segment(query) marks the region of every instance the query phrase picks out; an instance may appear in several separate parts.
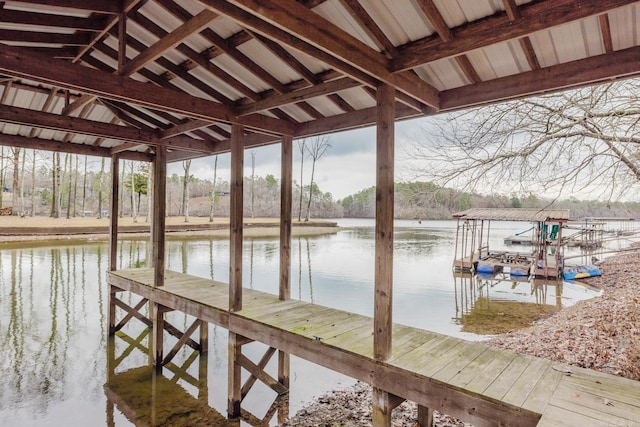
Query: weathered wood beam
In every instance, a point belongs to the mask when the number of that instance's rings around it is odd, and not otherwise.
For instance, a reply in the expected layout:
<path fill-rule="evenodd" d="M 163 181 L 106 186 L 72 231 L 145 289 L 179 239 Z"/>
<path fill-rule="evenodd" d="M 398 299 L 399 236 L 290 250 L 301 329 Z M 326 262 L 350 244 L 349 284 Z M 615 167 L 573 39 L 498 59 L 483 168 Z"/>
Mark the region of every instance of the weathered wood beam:
<path fill-rule="evenodd" d="M 376 206 L 375 241 L 374 315 L 373 356 L 378 360 L 386 360 L 392 355 L 392 335 L 393 279 L 394 189 L 395 131 L 395 95 L 393 87 L 382 83 L 377 90 L 376 156 Z"/>
<path fill-rule="evenodd" d="M 59 152 L 63 152 L 72 154 L 87 155 L 99 157 L 111 157 L 111 152 L 109 148 L 96 147 L 91 145 L 68 143 L 64 143 L 60 141 L 50 140 L 38 138 L 31 138 L 15 135 L 0 134 L 0 145 L 47 151 Z M 152 156 L 146 153 L 138 152 L 126 152 L 121 154 L 121 158 L 129 160 L 143 161 L 148 162 L 152 160 Z"/>
<path fill-rule="evenodd" d="M 279 299 L 284 300 L 290 299 L 291 291 L 290 275 L 291 265 L 291 238 L 292 216 L 292 180 L 293 138 L 289 136 L 284 136 L 281 141 L 281 178 L 280 213 L 280 255 L 279 278 Z"/>
<path fill-rule="evenodd" d="M 536 69 L 541 68 L 531 41 L 529 37 L 525 36 L 520 38 L 519 42 L 524 53 L 528 63 L 531 69 Z M 506 12 L 509 18 L 509 20 L 514 21 L 521 19 L 521 15 L 515 0 L 503 0 L 503 4 Z"/>
<path fill-rule="evenodd" d="M 120 7 L 119 2 L 110 0 L 18 0 L 22 3 L 26 3 L 44 6 L 49 6 L 54 7 L 76 9 L 98 13 L 109 14 L 118 14 Z"/>
<path fill-rule="evenodd" d="M 117 253 L 118 221 L 119 191 L 119 181 L 120 175 L 119 171 L 120 161 L 118 154 L 111 157 L 111 195 L 110 199 L 109 236 L 109 271 L 117 271 Z M 134 310 L 139 311 L 138 306 Z"/>
<path fill-rule="evenodd" d="M 154 287 L 159 287 L 164 285 L 165 266 L 165 228 L 166 206 L 166 173 L 167 169 L 166 152 L 165 147 L 156 147 L 156 152 L 153 165 L 153 202 L 151 232 L 152 256 L 151 262 L 154 269 L 154 278 L 153 283 Z M 154 336 L 163 333 L 154 330 Z M 159 361 L 162 361 L 162 354 L 160 354 Z M 154 346 L 157 355 L 158 348 Z M 160 328 L 164 331 L 164 325 Z M 154 327 L 156 326 L 154 321 Z"/>
<path fill-rule="evenodd" d="M 88 44 L 90 39 L 88 33 L 61 34 L 46 32 L 41 32 L 17 30 L 0 29 L 0 41 L 26 43 L 51 44 L 59 44 L 69 46 L 83 46 Z"/>
<path fill-rule="evenodd" d="M 435 4 L 433 0 L 418 0 L 417 3 L 420 8 L 429 20 L 442 40 L 445 41 L 449 41 L 453 39 L 453 35 L 450 28 L 442 16 L 440 12 Z"/>
<path fill-rule="evenodd" d="M 78 133 L 91 136 L 134 142 L 150 145 L 163 145 L 170 148 L 174 147 L 183 150 L 210 153 L 212 148 L 208 142 L 182 136 L 175 136 L 170 139 L 161 139 L 156 132 L 73 117 L 65 116 L 34 110 L 0 105 L 0 122 L 37 127 L 56 131 Z"/>
<path fill-rule="evenodd" d="M 235 109 L 236 114 L 240 116 L 245 114 L 267 110 L 273 108 L 295 103 L 303 100 L 307 100 L 315 97 L 328 95 L 339 91 L 361 86 L 359 82 L 349 78 L 340 78 L 303 89 L 269 97 L 264 100 L 240 106 Z"/>
<path fill-rule="evenodd" d="M 144 51 L 140 53 L 133 59 L 127 62 L 119 72 L 122 75 L 130 75 L 134 73 L 159 57 L 165 52 L 173 48 L 179 44 L 185 39 L 191 35 L 200 31 L 209 24 L 213 20 L 219 16 L 211 11 L 205 9 L 197 15 L 193 17 Z"/>
<path fill-rule="evenodd" d="M 399 56 L 392 60 L 391 69 L 395 72 L 399 72 L 441 59 L 455 56 L 494 44 L 530 35 L 535 32 L 577 20 L 609 12 L 610 10 L 636 3 L 636 0 L 602 0 L 595 2 L 579 0 L 543 0 L 522 5 L 518 8 L 521 18 L 516 22 L 512 22 L 506 12 L 499 13 L 494 16 L 460 27 L 452 29 L 453 38 L 449 41 L 444 41 L 437 37 L 429 37 L 415 41 L 399 48 Z"/>
<path fill-rule="evenodd" d="M 87 46 L 84 47 L 72 61 L 75 63 L 81 60 L 93 47 L 97 43 L 103 39 L 116 24 L 118 24 L 120 18 L 120 14 L 126 14 L 143 4 L 145 0 L 124 0 L 124 2 L 118 5 L 122 7 L 117 15 L 108 19 L 101 29 L 92 39 Z"/>
<path fill-rule="evenodd" d="M 530 71 L 516 75 L 496 79 L 441 92 L 442 111 L 447 111 L 495 103 L 503 101 L 569 89 L 583 87 L 619 79 L 631 78 L 640 76 L 640 47 L 633 47 L 572 62 Z"/>
<path fill-rule="evenodd" d="M 80 65 L 61 61 L 53 61 L 48 58 L 36 54 L 26 53 L 22 49 L 0 44 L 0 71 L 6 74 L 37 81 L 66 89 L 78 91 L 90 95 L 121 101 L 196 118 L 218 122 L 241 124 L 256 130 L 280 135 L 293 133 L 293 124 L 261 115 L 237 117 L 225 106 L 212 101 L 187 95 L 176 91 L 154 86 L 123 77 L 94 70 L 88 73 L 87 68 Z"/>
<path fill-rule="evenodd" d="M 362 29 L 366 32 L 379 49 L 390 59 L 396 55 L 396 48 L 386 35 L 382 30 L 362 6 L 358 0 L 340 0 L 343 6 L 360 25 Z"/>
<path fill-rule="evenodd" d="M 236 125 L 232 125 L 231 148 L 231 167 L 230 190 L 230 241 L 229 284 L 229 311 L 234 312 L 242 310 L 242 264 L 243 230 L 243 174 L 244 152 L 243 136 L 244 130 L 242 126 Z"/>
<path fill-rule="evenodd" d="M 303 4 L 286 0 L 235 0 L 227 2 L 216 0 L 198 0 L 203 5 L 229 17 L 240 24 L 269 38 L 292 47 L 323 61 L 352 77 L 368 85 L 375 86 L 379 80 L 393 85 L 407 95 L 437 109 L 439 104 L 437 90 L 413 73 L 403 73 L 394 76 L 388 69 L 388 60 L 383 55 L 356 39 L 346 32 L 315 13 L 311 13 Z M 326 33 L 331 33 L 332 37 L 326 37 Z"/>
<path fill-rule="evenodd" d="M 96 32 L 101 31 L 104 25 L 103 20 L 71 16 L 38 13 L 16 10 L 0 9 L 0 21 L 4 24 L 12 24 L 22 26 L 26 26 L 30 25 L 37 26 L 42 26 L 72 30 Z"/>
<path fill-rule="evenodd" d="M 613 52 L 613 44 L 610 26 L 609 18 L 608 14 L 603 14 L 599 16 L 600 29 L 602 36 L 603 42 L 606 54 Z"/>

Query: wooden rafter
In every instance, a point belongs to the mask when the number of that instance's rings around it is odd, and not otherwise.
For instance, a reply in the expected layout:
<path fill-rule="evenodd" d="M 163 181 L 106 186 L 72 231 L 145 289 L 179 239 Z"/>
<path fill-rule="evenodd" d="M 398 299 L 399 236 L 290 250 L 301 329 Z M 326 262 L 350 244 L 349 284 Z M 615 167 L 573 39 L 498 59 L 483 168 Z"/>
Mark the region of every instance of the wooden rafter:
<path fill-rule="evenodd" d="M 110 14 L 119 14 L 119 2 L 108 0 L 18 0 L 22 3 L 28 3 L 42 6 L 46 6 L 62 8 L 69 8 L 88 11 L 97 13 Z"/>
<path fill-rule="evenodd" d="M 73 16 L 69 16 L 50 14 L 46 14 L 46 24 L 43 20 L 43 14 L 18 10 L 1 9 L 0 12 L 0 22 L 22 26 L 40 26 L 45 25 L 49 27 L 59 28 L 67 30 L 73 30 L 95 32 L 101 31 L 105 24 L 100 20 Z"/>
<path fill-rule="evenodd" d="M 211 152 L 211 147 L 207 142 L 186 137 L 175 136 L 170 139 L 161 139 L 156 132 L 116 125 L 74 117 L 62 116 L 35 110 L 6 106 L 0 106 L 0 122 L 39 127 L 45 129 L 60 131 L 68 131 L 92 136 L 140 143 L 148 145 L 163 145 L 189 151 L 203 152 L 207 153 Z"/>
<path fill-rule="evenodd" d="M 293 130 L 292 124 L 262 115 L 237 117 L 225 106 L 205 99 L 185 95 L 175 91 L 157 87 L 150 91 L 147 84 L 119 76 L 103 73 L 97 70 L 87 75 L 83 66 L 60 61 L 53 64 L 51 60 L 34 54 L 26 53 L 21 49 L 0 44 L 0 70 L 6 74 L 29 79 L 92 95 L 98 96 L 171 112 L 191 117 L 220 122 L 241 124 L 256 130 L 279 134 L 291 134 Z"/>
<path fill-rule="evenodd" d="M 367 85 L 375 86 L 377 81 L 384 81 L 388 82 L 407 95 L 427 105 L 438 108 L 438 97 L 435 89 L 412 73 L 404 73 L 393 76 L 389 71 L 386 58 L 382 55 L 315 13 L 311 13 L 301 4 L 284 0 L 236 0 L 232 1 L 206 0 L 198 0 L 203 5 L 228 16 L 240 24 L 273 40 L 283 43 L 319 59 Z M 332 37 L 323 36 L 328 32 L 332 33 Z"/>
<path fill-rule="evenodd" d="M 356 21 L 360 24 L 361 28 L 366 31 L 369 36 L 381 51 L 390 59 L 396 55 L 396 48 L 386 35 L 357 0 L 339 0 L 342 4 Z"/>
<path fill-rule="evenodd" d="M 20 30 L 16 30 L 0 29 L 0 41 L 19 43 L 25 43 L 50 44 L 70 46 L 85 46 L 90 42 L 89 33 L 83 32 L 77 32 L 73 34 L 41 32 L 37 32 Z"/>
<path fill-rule="evenodd" d="M 492 80 L 470 86 L 466 86 L 441 92 L 442 106 L 443 111 L 460 109 L 541 94 L 549 92 L 581 87 L 613 80 L 640 76 L 640 47 L 635 47 L 587 58 L 580 60 Z"/>
<path fill-rule="evenodd" d="M 462 27 L 452 29 L 453 37 L 452 41 L 444 41 L 436 37 L 430 37 L 413 42 L 399 49 L 399 56 L 392 61 L 391 67 L 393 71 L 398 72 L 419 66 L 437 60 L 458 55 L 494 44 L 530 35 L 535 32 L 577 20 L 605 13 L 613 9 L 625 6 L 637 2 L 633 0 L 602 0 L 595 2 L 586 2 L 579 0 L 544 0 L 527 4 L 519 7 L 521 19 L 513 23 L 504 12 L 483 20 L 470 23 Z"/>
<path fill-rule="evenodd" d="M 609 53 L 613 52 L 613 43 L 611 33 L 609 18 L 608 14 L 603 14 L 599 16 L 600 31 L 601 31 L 605 52 Z"/>
<path fill-rule="evenodd" d="M 525 36 L 520 38 L 518 40 L 524 53 L 528 63 L 531 69 L 536 69 L 541 68 L 531 41 L 529 37 Z M 512 22 L 521 19 L 521 15 L 519 11 L 518 7 L 514 0 L 503 0 L 503 4 L 505 8 L 507 15 Z"/>

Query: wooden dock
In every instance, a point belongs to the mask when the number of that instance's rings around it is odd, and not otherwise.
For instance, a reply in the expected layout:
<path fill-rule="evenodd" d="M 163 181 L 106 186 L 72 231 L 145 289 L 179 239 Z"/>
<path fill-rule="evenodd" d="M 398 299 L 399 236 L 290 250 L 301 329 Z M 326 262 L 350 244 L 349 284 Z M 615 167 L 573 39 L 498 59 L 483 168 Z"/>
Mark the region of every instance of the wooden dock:
<path fill-rule="evenodd" d="M 226 328 L 231 332 L 265 344 L 350 376 L 396 396 L 398 401 L 410 400 L 425 408 L 435 409 L 479 426 L 549 426 L 634 425 L 640 422 L 640 382 L 575 367 L 571 367 L 543 359 L 514 353 L 485 345 L 397 324 L 393 325 L 392 355 L 387 361 L 373 360 L 373 319 L 368 317 L 309 303 L 292 300 L 279 300 L 278 296 L 243 288 L 243 309 L 235 312 L 229 310 L 229 288 L 226 284 L 166 270 L 163 287 L 153 287 L 154 269 L 135 269 L 113 271 L 108 274 L 109 284 L 123 291 L 130 291 L 154 302 Z"/>

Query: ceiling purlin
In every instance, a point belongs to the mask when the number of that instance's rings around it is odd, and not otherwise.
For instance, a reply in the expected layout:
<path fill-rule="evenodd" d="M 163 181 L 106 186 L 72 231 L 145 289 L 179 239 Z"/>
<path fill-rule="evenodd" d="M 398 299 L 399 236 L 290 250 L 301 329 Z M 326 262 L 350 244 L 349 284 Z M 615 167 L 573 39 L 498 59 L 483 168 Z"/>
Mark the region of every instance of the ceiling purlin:
<path fill-rule="evenodd" d="M 438 108 L 438 95 L 436 89 L 412 73 L 403 73 L 394 75 L 389 71 L 386 57 L 353 37 L 340 28 L 314 13 L 310 13 L 308 9 L 301 4 L 284 0 L 232 0 L 228 1 L 214 0 L 197 0 L 202 4 L 233 19 L 241 25 L 280 43 L 288 45 L 305 53 L 370 86 L 376 86 L 379 80 L 392 85 L 399 91 L 427 105 Z M 327 32 L 333 36 L 326 37 Z"/>
<path fill-rule="evenodd" d="M 476 85 L 469 85 L 441 92 L 442 106 L 443 111 L 448 111 L 493 103 L 556 91 L 588 86 L 603 82 L 640 76 L 640 47 L 630 48 L 527 72 L 482 82 Z"/>
<path fill-rule="evenodd" d="M 191 35 L 199 32 L 210 23 L 213 19 L 217 18 L 217 14 L 205 9 L 197 15 L 193 17 L 177 28 L 164 36 L 154 44 L 138 54 L 136 57 L 127 61 L 119 72 L 122 75 L 131 75 L 159 57 L 169 50 L 182 43 L 182 41 Z"/>
<path fill-rule="evenodd" d="M 58 44 L 69 46 L 84 46 L 88 44 L 90 39 L 88 32 L 77 32 L 73 34 L 61 34 L 46 32 L 41 32 L 17 30 L 0 29 L 0 40 L 9 42 L 20 43 Z"/>
<path fill-rule="evenodd" d="M 215 102 L 159 87 L 149 91 L 149 85 L 127 78 L 98 71 L 87 73 L 83 66 L 62 61 L 53 61 L 45 57 L 26 52 L 22 49 L 0 44 L 0 72 L 18 77 L 25 78 L 91 95 L 122 101 L 186 116 L 216 122 L 235 123 L 255 129 L 260 132 L 274 133 L 279 135 L 292 133 L 293 124 L 263 116 L 255 117 L 251 116 L 237 117 L 225 106 Z"/>
<path fill-rule="evenodd" d="M 50 91 L 40 111 L 47 112 L 53 103 L 53 101 L 57 98 L 57 94 L 58 88 L 52 87 Z M 32 138 L 39 136 L 42 130 L 43 129 L 35 128 L 29 132 L 29 137 Z"/>
<path fill-rule="evenodd" d="M 81 49 L 77 56 L 73 60 L 74 63 L 80 61 L 93 47 L 97 43 L 102 40 L 115 25 L 117 25 L 122 14 L 127 14 L 143 5 L 147 0 L 124 0 L 124 3 L 120 12 L 121 15 L 115 16 L 108 19 L 101 29 L 83 49 Z"/>
<path fill-rule="evenodd" d="M 454 37 L 452 32 L 442 15 L 433 1 L 434 0 L 417 0 L 418 5 L 434 27 L 441 40 L 446 42 L 451 41 Z M 469 82 L 474 83 L 480 82 L 482 80 L 466 55 L 463 54 L 455 57 L 455 60 Z"/>
<path fill-rule="evenodd" d="M 120 11 L 120 2 L 109 0 L 18 0 L 19 2 L 39 5 L 44 6 L 59 7 L 76 9 L 89 11 L 97 13 L 117 15 Z"/>
<path fill-rule="evenodd" d="M 383 53 L 390 59 L 396 55 L 396 48 L 382 30 L 361 5 L 358 0 L 340 0 L 343 6 L 360 25 L 362 29 L 366 31 L 369 36 Z"/>
<path fill-rule="evenodd" d="M 189 58 L 186 62 L 176 65 L 166 58 L 160 57 L 155 60 L 156 63 L 218 101 L 229 106 L 233 105 L 234 101 L 225 95 L 209 86 L 192 75 L 187 71 L 199 65 L 237 91 L 250 98 L 260 99 L 259 95 L 220 68 L 209 62 L 205 55 L 208 52 L 198 53 L 184 43 L 177 45 L 177 50 Z M 159 38 L 163 38 L 168 33 L 159 26 L 141 14 L 136 13 L 131 15 L 136 23 Z M 145 45 L 128 35 L 127 42 L 132 48 L 137 50 L 146 49 Z"/>
<path fill-rule="evenodd" d="M 106 157 L 111 157 L 111 153 L 110 149 L 106 148 L 83 144 L 67 144 L 60 141 L 51 140 L 47 139 L 31 138 L 15 135 L 0 134 L 0 145 L 13 147 L 58 152 L 65 152 L 73 154 Z M 144 161 L 148 162 L 152 160 L 152 156 L 146 153 L 134 152 L 129 151 L 121 154 L 121 158 L 128 160 Z"/>
<path fill-rule="evenodd" d="M 100 15 L 100 19 L 94 19 L 81 17 L 60 15 L 52 14 L 48 14 L 18 10 L 0 9 L 0 22 L 21 25 L 28 25 L 39 26 L 46 25 L 47 27 L 62 28 L 69 30 L 77 30 L 82 31 L 97 32 L 101 31 L 104 25 L 104 17 Z"/>
<path fill-rule="evenodd" d="M 522 49 L 524 53 L 528 63 L 531 69 L 539 69 L 540 65 L 536 54 L 531 41 L 529 37 L 527 36 L 519 38 L 519 42 Z M 521 19 L 521 15 L 517 5 L 514 0 L 503 0 L 503 4 L 506 12 L 510 20 L 514 22 Z"/>
<path fill-rule="evenodd" d="M 287 85 L 282 83 L 244 54 L 233 45 L 213 31 L 210 27 L 200 34 L 216 46 L 217 55 L 224 52 L 245 68 L 249 72 L 269 85 L 278 93 L 285 93 L 290 91 Z M 164 7 L 177 18 L 183 20 L 188 20 L 191 15 L 185 10 L 174 2 L 165 0 L 158 0 Z M 283 120 L 293 121 L 293 119 L 287 114 L 276 111 L 272 111 L 273 114 Z M 256 96 L 248 98 L 255 100 L 261 99 L 260 95 L 256 94 Z"/>
<path fill-rule="evenodd" d="M 513 23 L 504 12 L 452 29 L 454 38 L 449 41 L 444 41 L 437 37 L 432 36 L 409 43 L 399 48 L 399 56 L 392 60 L 391 69 L 396 73 L 438 60 L 455 56 L 494 44 L 530 35 L 535 32 L 577 20 L 604 13 L 637 2 L 637 0 L 603 0 L 586 2 L 581 0 L 542 0 L 523 5 L 519 7 L 521 19 Z"/>
<path fill-rule="evenodd" d="M 612 39 L 609 19 L 608 14 L 603 14 L 599 16 L 599 21 L 601 33 L 606 54 L 613 52 L 613 43 Z"/>

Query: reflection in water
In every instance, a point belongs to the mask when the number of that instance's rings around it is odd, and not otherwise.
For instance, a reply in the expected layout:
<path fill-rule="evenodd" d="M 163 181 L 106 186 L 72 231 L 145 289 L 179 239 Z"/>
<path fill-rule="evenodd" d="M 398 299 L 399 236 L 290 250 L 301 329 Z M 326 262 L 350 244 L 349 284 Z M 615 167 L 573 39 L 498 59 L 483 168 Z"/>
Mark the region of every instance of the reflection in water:
<path fill-rule="evenodd" d="M 36 246 L 2 245 L 0 253 L 0 426 L 132 425 L 116 403 L 108 418 L 105 409 L 108 405 L 103 387 L 107 381 L 107 351 L 106 322 L 108 250 L 106 242 L 87 242 L 73 246 L 61 242 L 55 246 Z M 451 286 L 450 270 L 455 228 L 427 229 L 397 230 L 394 260 L 394 321 L 404 324 L 469 339 L 482 339 L 478 334 L 463 332 L 456 322 L 463 310 L 470 310 L 480 296 L 489 296 L 491 301 L 513 291 L 497 285 L 480 290 L 477 283 Z M 294 238 L 292 242 L 292 298 L 371 316 L 373 307 L 374 235 L 371 227 L 339 232 L 329 237 Z M 167 268 L 224 282 L 228 281 L 229 241 L 224 239 L 180 239 L 167 240 Z M 256 290 L 277 294 L 279 277 L 278 239 L 245 239 L 244 276 Z M 303 402 L 329 389 L 354 383 L 349 378 L 293 357 L 291 367 L 292 413 L 300 408 Z M 208 405 L 224 415 L 227 402 L 227 330 L 211 325 L 209 333 L 209 352 L 207 365 Z M 117 365 L 116 374 L 149 365 L 148 342 L 145 324 L 132 320 L 122 331 L 132 338 L 128 343 L 121 334 L 115 344 Z M 147 239 L 119 240 L 118 268 L 146 267 L 150 248 Z M 271 389 L 255 386 L 242 406 L 262 419 L 270 413 L 274 394 Z M 562 305 L 592 296 L 592 292 L 571 284 L 564 284 L 561 297 Z M 199 387 L 166 369 L 163 375 L 197 399 Z M 247 346 L 248 356 L 257 364 L 265 351 L 257 343 Z M 188 325 L 194 320 L 180 313 L 167 313 L 173 325 Z M 181 366 L 193 356 L 186 348 L 175 359 L 176 366 Z M 193 361 L 185 371 L 192 377 L 199 379 L 199 363 Z M 547 294 L 539 294 L 539 304 L 554 301 L 556 297 L 551 287 Z M 516 298 L 537 298 L 518 284 L 515 291 Z M 135 306 L 140 298 L 126 294 L 120 297 L 130 306 Z M 164 341 L 171 347 L 177 340 L 171 336 Z M 272 373 L 278 366 L 266 366 Z"/>
<path fill-rule="evenodd" d="M 532 279 L 516 277 L 501 273 L 495 275 L 483 277 L 475 274 L 455 272 L 454 277 L 455 301 L 456 311 L 455 320 L 462 327 L 462 331 L 486 335 L 498 334 L 529 326 L 538 320 L 548 317 L 563 308 L 563 290 L 565 286 L 562 281 L 557 281 L 546 279 Z M 583 291 L 588 292 L 593 296 L 598 295 L 597 291 L 584 288 Z M 568 284 L 573 291 L 581 285 Z"/>

